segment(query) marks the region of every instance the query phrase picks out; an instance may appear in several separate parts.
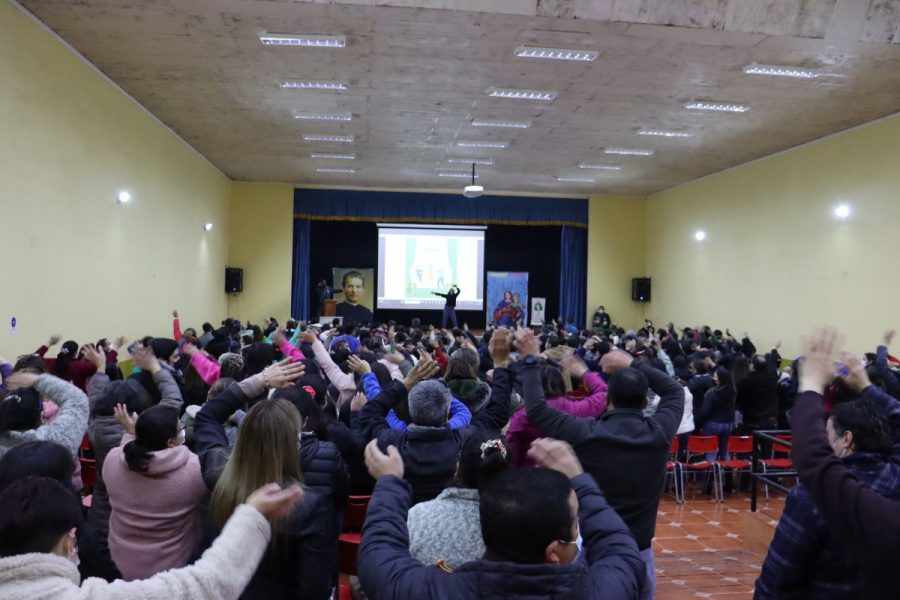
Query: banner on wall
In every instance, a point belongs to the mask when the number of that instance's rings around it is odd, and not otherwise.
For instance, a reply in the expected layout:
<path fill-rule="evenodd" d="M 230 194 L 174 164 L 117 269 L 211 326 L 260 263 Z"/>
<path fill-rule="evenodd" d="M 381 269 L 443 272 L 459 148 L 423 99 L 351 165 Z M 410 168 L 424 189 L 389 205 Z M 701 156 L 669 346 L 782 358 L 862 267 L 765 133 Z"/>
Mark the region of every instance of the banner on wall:
<path fill-rule="evenodd" d="M 369 323 L 373 321 L 373 315 L 371 307 L 373 306 L 375 281 L 374 276 L 374 269 L 352 268 L 340 268 L 334 267 L 332 271 L 333 277 L 334 298 L 337 302 L 336 307 L 336 316 L 341 317 L 346 321 L 352 321 L 356 323 Z"/>
<path fill-rule="evenodd" d="M 546 298 L 531 298 L 531 325 L 544 325 L 545 321 Z"/>
<path fill-rule="evenodd" d="M 489 271 L 487 275 L 486 300 L 487 322 L 495 325 L 513 328 L 518 323 L 527 326 L 528 288 L 528 272 L 501 272 Z"/>

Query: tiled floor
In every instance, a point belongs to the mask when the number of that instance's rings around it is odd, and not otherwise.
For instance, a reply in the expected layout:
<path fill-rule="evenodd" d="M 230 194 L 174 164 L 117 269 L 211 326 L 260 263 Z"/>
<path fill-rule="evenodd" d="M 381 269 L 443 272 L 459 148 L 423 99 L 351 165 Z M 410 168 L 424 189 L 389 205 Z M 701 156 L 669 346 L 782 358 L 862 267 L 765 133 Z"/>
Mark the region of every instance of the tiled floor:
<path fill-rule="evenodd" d="M 764 556 L 744 549 L 744 543 L 742 539 L 744 514 L 749 512 L 750 499 L 747 493 L 726 494 L 726 501 L 719 505 L 693 487 L 688 486 L 686 504 L 678 505 L 670 495 L 664 495 L 660 505 L 655 538 L 653 543 L 657 576 L 656 600 L 674 600 L 706 598 L 737 600 L 750 599 Z M 757 509 L 775 521 L 779 520 L 784 504 L 784 495 L 775 493 L 767 503 L 762 497 Z"/>

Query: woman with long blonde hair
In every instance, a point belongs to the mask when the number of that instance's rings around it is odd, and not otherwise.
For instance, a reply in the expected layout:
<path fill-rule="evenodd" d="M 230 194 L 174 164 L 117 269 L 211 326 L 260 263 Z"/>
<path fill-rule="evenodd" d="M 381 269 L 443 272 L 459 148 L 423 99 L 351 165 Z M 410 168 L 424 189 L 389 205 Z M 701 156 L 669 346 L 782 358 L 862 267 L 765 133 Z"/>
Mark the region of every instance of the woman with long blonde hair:
<path fill-rule="evenodd" d="M 196 417 L 195 439 L 207 486 L 213 490 L 210 508 L 211 522 L 217 528 L 222 527 L 241 500 L 262 483 L 275 482 L 283 486 L 303 482 L 299 453 L 299 437 L 302 430 L 302 419 L 296 407 L 285 399 L 266 399 L 267 389 L 287 386 L 303 374 L 303 363 L 278 363 L 239 383 L 231 385 L 223 392 L 206 403 Z M 333 566 L 336 562 L 337 542 L 332 505 L 325 497 L 305 487 L 302 500 L 288 517 L 272 521 L 272 538 L 264 558 L 241 598 L 298 598 L 323 599 L 329 597 L 333 584 Z M 237 441 L 229 454 L 223 423 L 239 408 L 252 400 L 257 400 L 241 423 Z"/>

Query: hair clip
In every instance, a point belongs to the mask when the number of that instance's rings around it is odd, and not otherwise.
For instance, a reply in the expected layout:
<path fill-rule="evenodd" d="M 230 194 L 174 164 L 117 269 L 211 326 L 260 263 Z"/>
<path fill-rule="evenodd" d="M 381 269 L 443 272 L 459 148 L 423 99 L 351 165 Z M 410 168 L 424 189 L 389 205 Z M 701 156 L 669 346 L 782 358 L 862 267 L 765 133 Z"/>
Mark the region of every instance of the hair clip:
<path fill-rule="evenodd" d="M 486 458 L 487 451 L 491 449 L 497 449 L 501 455 L 505 459 L 507 456 L 507 450 L 501 439 L 497 439 L 489 440 L 481 444 L 480 448 L 481 452 L 481 459 Z"/>
<path fill-rule="evenodd" d="M 314 388 L 310 385 L 306 385 L 302 388 L 314 399 L 316 399 L 316 392 Z"/>

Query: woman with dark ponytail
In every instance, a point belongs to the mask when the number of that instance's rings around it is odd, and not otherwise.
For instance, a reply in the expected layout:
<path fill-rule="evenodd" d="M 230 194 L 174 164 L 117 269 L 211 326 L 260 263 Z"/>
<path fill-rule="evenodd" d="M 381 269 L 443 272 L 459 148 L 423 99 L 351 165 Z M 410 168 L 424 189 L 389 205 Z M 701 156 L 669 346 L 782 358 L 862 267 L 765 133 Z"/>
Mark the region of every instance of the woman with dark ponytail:
<path fill-rule="evenodd" d="M 200 542 L 201 532 L 197 506 L 207 493 L 198 458 L 184 444 L 184 430 L 176 408 L 160 405 L 149 408 L 136 417 L 129 416 L 124 406 L 119 404 L 114 411 L 126 433 L 122 438 L 122 445 L 110 451 L 103 465 L 102 473 L 112 510 L 110 517 L 108 543 L 111 555 L 125 580 L 145 579 L 157 573 L 186 565 Z"/>
<path fill-rule="evenodd" d="M 427 565 L 439 564 L 454 569 L 469 561 L 481 559 L 485 551 L 485 546 L 482 538 L 479 509 L 479 493 L 495 476 L 509 468 L 508 451 L 505 440 L 479 429 L 466 441 L 461 450 L 456 475 L 456 486 L 445 488 L 436 499 L 420 503 L 409 509 L 408 524 L 410 552 L 413 558 Z"/>

